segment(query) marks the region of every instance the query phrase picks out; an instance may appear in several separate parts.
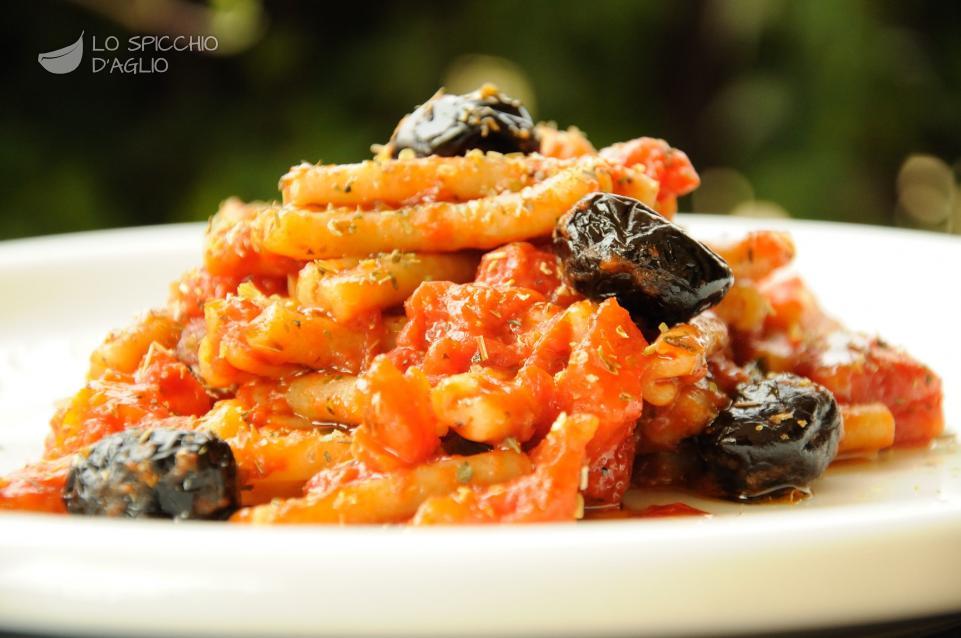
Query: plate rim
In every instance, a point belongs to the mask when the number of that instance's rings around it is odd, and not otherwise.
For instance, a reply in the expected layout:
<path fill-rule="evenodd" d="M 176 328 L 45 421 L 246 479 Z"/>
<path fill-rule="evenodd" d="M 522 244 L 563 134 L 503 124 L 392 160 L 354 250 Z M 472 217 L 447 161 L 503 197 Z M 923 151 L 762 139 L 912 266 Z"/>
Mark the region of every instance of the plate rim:
<path fill-rule="evenodd" d="M 144 628 L 137 623 L 108 627 L 92 612 L 82 623 L 51 614 L 38 619 L 22 606 L 14 608 L 11 601 L 23 601 L 15 577 L 33 564 L 42 566 L 44 552 L 54 546 L 57 557 L 73 552 L 75 559 L 90 566 L 116 552 L 126 557 L 129 578 L 143 565 L 159 570 L 176 557 L 174 544 L 139 562 L 144 542 L 172 535 L 185 542 L 194 539 L 210 549 L 217 565 L 241 553 L 256 539 L 263 539 L 265 546 L 280 547 L 288 563 L 277 572 L 292 578 L 287 584 L 273 584 L 273 596 L 296 595 L 295 585 L 318 596 L 331 592 L 298 579 L 294 567 L 322 569 L 326 562 L 310 550 L 326 542 L 361 552 L 376 546 L 378 556 L 388 559 L 391 550 L 405 554 L 391 565 L 415 569 L 414 559 L 439 548 L 452 552 L 465 543 L 476 551 L 471 570 L 492 569 L 489 552 L 525 548 L 531 552 L 523 564 L 550 563 L 550 550 L 576 547 L 604 559 L 606 569 L 644 569 L 645 552 L 675 552 L 678 543 L 697 544 L 708 525 L 713 538 L 734 538 L 742 541 L 728 557 L 750 553 L 746 542 L 770 534 L 792 545 L 839 552 L 838 544 L 870 546 L 876 551 L 897 549 L 899 539 L 917 533 L 920 520 L 936 538 L 961 538 L 961 501 L 941 504 L 852 504 L 841 517 L 829 517 L 824 510 L 809 509 L 756 513 L 745 519 L 717 517 L 713 519 L 594 521 L 585 535 L 583 525 L 555 524 L 526 526 L 417 529 L 379 526 L 342 528 L 230 528 L 227 534 L 220 523 L 194 523 L 170 527 L 170 522 L 73 519 L 48 515 L 0 512 L 0 618 L 13 619 L 11 629 L 77 630 L 127 632 Z M 961 573 L 961 541 L 956 552 L 929 566 L 941 585 L 928 600 L 902 600 L 900 607 L 885 600 L 856 610 L 826 601 L 819 610 L 820 617 L 804 618 L 785 606 L 783 619 L 791 619 L 790 627 L 772 625 L 768 616 L 717 619 L 709 627 L 689 618 L 675 628 L 637 617 L 638 625 L 576 625 L 525 628 L 539 633 L 620 632 L 646 625 L 649 633 L 681 632 L 752 631 L 825 627 L 825 621 L 854 622 L 961 611 L 961 579 L 945 580 L 946 576 Z M 202 222 L 81 232 L 0 242 L 0 269 L 59 263 L 93 255 L 108 260 L 152 250 L 182 253 L 189 237 L 198 248 Z M 889 228 L 818 220 L 755 219 L 683 214 L 677 220 L 711 230 L 738 232 L 750 227 L 823 229 L 861 235 L 867 231 L 961 248 L 961 238 L 921 230 Z M 31 590 L 47 606 L 77 598 L 82 583 L 74 571 L 73 578 L 45 591 Z M 333 635 L 352 628 L 303 625 L 312 619 L 302 615 L 274 628 L 296 636 L 305 629 L 328 629 Z M 151 605 L 135 592 L 112 591 L 113 599 L 145 612 Z M 520 584 L 551 586 L 550 581 L 520 572 L 510 574 L 509 590 Z M 269 572 L 274 555 L 264 552 L 250 559 L 251 568 Z M 757 588 L 754 603 L 776 606 L 778 592 Z M 905 556 L 894 556 L 884 568 L 897 573 L 913 568 Z M 765 572 L 747 570 L 738 576 L 758 587 Z M 184 630 L 171 619 L 160 619 L 152 631 Z M 441 636 L 457 627 L 434 621 L 427 632 Z M 478 633 L 503 633 L 511 627 L 489 622 Z M 869 556 L 846 565 L 847 570 L 873 568 Z M 206 584 L 185 584 L 187 594 L 204 595 Z M 253 636 L 263 627 L 235 625 L 230 628 Z M 817 586 L 817 580 L 800 573 L 793 575 L 808 586 Z M 413 583 L 411 592 L 430 593 L 430 584 Z M 213 636 L 219 629 L 212 625 L 191 629 Z M 616 554 L 634 551 L 627 562 L 616 563 Z M 266 606 L 275 613 L 286 609 L 280 600 Z M 170 601 L 185 603 L 186 595 L 167 594 Z M 368 619 L 366 634 L 383 627 Z M 437 574 L 441 564 L 421 568 L 428 574 Z M 831 536 L 834 546 L 822 547 L 825 532 Z M 668 606 L 671 600 L 655 599 Z"/>

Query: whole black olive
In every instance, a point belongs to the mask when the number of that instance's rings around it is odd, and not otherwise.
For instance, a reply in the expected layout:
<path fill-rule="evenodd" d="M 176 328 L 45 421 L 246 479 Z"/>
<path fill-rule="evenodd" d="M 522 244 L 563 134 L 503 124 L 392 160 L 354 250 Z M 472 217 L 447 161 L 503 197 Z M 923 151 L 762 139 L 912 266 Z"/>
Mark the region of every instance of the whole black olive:
<path fill-rule="evenodd" d="M 529 113 L 520 102 L 501 93 L 494 86 L 486 85 L 476 91 L 465 95 L 438 93 L 400 121 L 387 145 L 391 156 L 396 158 L 403 149 L 410 149 L 418 157 L 433 155 L 446 156 L 464 155 L 471 148 L 485 151 L 533 153 L 540 148 L 534 130 L 534 124 Z"/>
<path fill-rule="evenodd" d="M 733 275 L 727 264 L 715 253 L 654 211 L 635 199 L 606 193 L 593 193 L 586 196 L 557 221 L 554 233 L 554 244 L 563 261 L 568 283 L 580 293 L 595 300 L 616 297 L 619 304 L 629 311 L 638 324 L 649 331 L 663 322 L 670 325 L 686 321 L 720 301 L 733 283 Z"/>
<path fill-rule="evenodd" d="M 105 438 L 94 444 L 86 456 L 78 455 L 70 471 L 64 491 L 64 500 L 68 511 L 74 514 L 185 519 L 224 519 L 238 506 L 238 497 L 235 460 L 228 444 L 211 434 L 205 432 L 167 429 L 127 430 Z"/>
<path fill-rule="evenodd" d="M 842 430 L 842 421 L 836 400 L 829 391 L 808 379 L 790 374 L 783 373 L 770 376 L 764 380 L 740 385 L 733 403 L 719 414 L 711 424 L 696 437 L 696 445 L 705 468 L 706 487 L 724 497 L 741 500 L 781 495 L 796 489 L 804 489 L 821 474 L 835 457 Z"/>

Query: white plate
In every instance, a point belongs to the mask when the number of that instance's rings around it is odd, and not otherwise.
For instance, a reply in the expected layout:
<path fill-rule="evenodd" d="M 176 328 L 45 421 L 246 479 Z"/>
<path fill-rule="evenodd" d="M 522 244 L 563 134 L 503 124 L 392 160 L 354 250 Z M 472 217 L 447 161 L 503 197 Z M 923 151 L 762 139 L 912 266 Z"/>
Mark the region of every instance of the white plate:
<path fill-rule="evenodd" d="M 832 469 L 815 486 L 815 497 L 796 505 L 741 506 L 680 497 L 713 513 L 713 517 L 500 528 L 403 529 L 399 528 L 242 528 L 223 525 L 99 520 L 14 514 L 0 515 L 0 628 L 102 634 L 288 635 L 611 634 L 651 635 L 767 631 L 850 625 L 961 611 L 961 451 L 949 440 L 933 450 L 900 452 L 869 462 Z M 104 332 L 144 308 L 164 302 L 167 282 L 199 259 L 200 226 L 174 226 L 0 243 L 0 472 L 39 455 L 53 401 L 80 385 L 87 355 Z M 793 230 L 799 249 L 798 266 L 831 311 L 851 325 L 905 345 L 944 376 L 948 424 L 961 424 L 961 350 L 956 333 L 960 311 L 961 242 L 946 237 L 857 226 L 688 216 L 682 220 L 701 236 L 774 225 Z M 678 494 L 651 493 L 642 497 L 654 503 L 678 500 Z"/>

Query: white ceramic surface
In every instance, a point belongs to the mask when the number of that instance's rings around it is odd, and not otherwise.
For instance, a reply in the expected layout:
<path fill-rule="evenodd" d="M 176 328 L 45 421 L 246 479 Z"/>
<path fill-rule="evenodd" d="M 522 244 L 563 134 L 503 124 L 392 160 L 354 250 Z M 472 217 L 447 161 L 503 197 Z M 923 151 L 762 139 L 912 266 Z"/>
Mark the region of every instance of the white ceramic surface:
<path fill-rule="evenodd" d="M 933 449 L 888 453 L 878 460 L 832 468 L 815 486 L 815 497 L 796 505 L 743 506 L 660 492 L 631 495 L 639 504 L 682 500 L 713 513 L 707 518 L 591 522 L 577 525 L 450 529 L 354 528 L 250 529 L 224 525 L 100 520 L 15 514 L 0 514 L 0 629 L 120 635 L 186 633 L 193 635 L 501 635 L 710 634 L 830 627 L 961 611 L 961 449 L 949 438 Z M 171 226 L 0 243 L 0 473 L 38 456 L 54 401 L 80 386 L 87 354 L 109 328 L 119 326 L 140 310 L 165 301 L 168 281 L 199 260 L 200 226 Z M 855 226 L 688 216 L 681 218 L 698 236 L 739 233 L 749 228 L 778 226 L 793 231 L 799 248 L 798 266 L 829 310 L 850 325 L 903 344 L 944 378 L 949 429 L 961 428 L 961 347 L 956 332 L 961 311 L 961 241 L 941 236 Z"/>

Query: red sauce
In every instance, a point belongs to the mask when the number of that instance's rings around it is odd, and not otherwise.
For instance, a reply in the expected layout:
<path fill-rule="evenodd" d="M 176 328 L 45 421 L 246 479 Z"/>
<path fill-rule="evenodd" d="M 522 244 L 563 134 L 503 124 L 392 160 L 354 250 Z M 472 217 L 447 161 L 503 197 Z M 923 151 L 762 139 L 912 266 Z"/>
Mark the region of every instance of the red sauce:
<path fill-rule="evenodd" d="M 589 509 L 585 511 L 584 520 L 632 519 L 637 518 L 657 518 L 687 516 L 710 516 L 710 513 L 679 502 L 660 505 L 652 505 L 640 510 L 636 510 L 624 507 L 614 508 L 605 508 Z"/>

